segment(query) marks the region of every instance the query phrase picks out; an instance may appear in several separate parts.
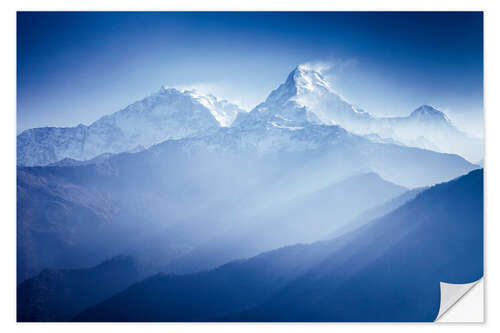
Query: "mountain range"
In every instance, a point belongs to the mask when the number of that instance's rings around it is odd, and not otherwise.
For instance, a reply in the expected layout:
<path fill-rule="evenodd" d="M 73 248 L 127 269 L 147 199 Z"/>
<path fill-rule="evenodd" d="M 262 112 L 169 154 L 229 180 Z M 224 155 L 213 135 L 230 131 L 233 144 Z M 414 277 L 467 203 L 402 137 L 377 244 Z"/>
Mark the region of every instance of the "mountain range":
<path fill-rule="evenodd" d="M 142 278 L 157 271 L 188 271 L 188 266 L 197 271 L 216 265 L 217 260 L 224 263 L 228 261 L 227 256 L 223 258 L 206 245 L 207 253 L 196 251 L 188 257 L 182 257 L 167 267 L 150 267 L 128 256 L 118 256 L 105 261 L 94 267 L 71 269 L 46 269 L 34 277 L 25 280 L 18 285 L 18 321 L 68 321 L 87 307 L 104 300 Z M 358 217 L 355 223 L 349 223 L 354 229 L 367 223 L 374 217 L 378 217 L 397 208 L 409 200 L 415 197 L 417 191 L 405 191 L 403 194 L 375 208 L 367 210 L 362 216 L 366 221 L 360 222 Z M 337 190 L 351 186 L 361 189 L 358 185 L 360 180 L 367 180 L 380 189 L 387 188 L 388 194 L 392 191 L 399 192 L 402 188 L 393 184 L 385 182 L 375 175 L 365 174 L 343 181 L 332 187 L 337 187 Z M 233 253 L 231 258 L 243 257 L 241 252 Z M 370 211 L 377 211 L 371 215 Z M 328 191 L 332 192 L 330 185 Z M 269 231 L 263 231 L 261 235 Z M 329 239 L 335 236 L 331 235 Z"/>
<path fill-rule="evenodd" d="M 433 321 L 438 314 L 440 301 L 440 282 L 466 283 L 478 280 L 483 275 L 483 170 L 476 170 L 452 181 L 431 187 L 395 210 L 353 231 L 330 240 L 306 245 L 295 245 L 264 253 L 252 258 L 232 262 L 209 271 L 188 275 L 158 274 L 144 280 L 85 310 L 76 317 L 76 321 L 345 321 Z"/>
<path fill-rule="evenodd" d="M 17 138 L 17 252 L 18 320 L 23 321 L 258 321 L 327 321 L 434 320 L 439 299 L 439 281 L 464 284 L 482 276 L 482 170 L 468 160 L 482 160 L 482 143 L 457 129 L 443 112 L 424 104 L 406 117 L 381 118 L 360 109 L 335 92 L 323 74 L 301 64 L 261 103 L 248 112 L 225 100 L 193 90 L 162 87 L 158 92 L 94 123 L 70 128 L 37 128 L 24 131 Z"/>
<path fill-rule="evenodd" d="M 18 259 L 18 282 L 33 276 L 45 268 L 75 268 L 94 265 L 108 257 L 122 253 L 149 252 L 147 257 L 161 267 L 168 267 L 172 261 L 184 257 L 188 260 L 201 251 L 224 254 L 206 260 L 205 266 L 183 263 L 179 266 L 190 271 L 220 264 L 222 260 L 229 260 L 297 242 L 311 241 L 323 238 L 355 215 L 401 193 L 385 190 L 393 186 L 398 189 L 421 187 L 452 179 L 478 167 L 458 155 L 446 154 L 355 134 L 338 125 L 326 124 L 308 107 L 300 106 L 297 98 L 316 90 L 337 96 L 343 114 L 361 114 L 360 118 L 373 119 L 361 110 L 354 109 L 332 92 L 320 73 L 303 70 L 300 66 L 289 77 L 285 83 L 272 93 L 264 103 L 248 113 L 241 112 L 235 106 L 211 97 L 206 99 L 195 92 L 163 88 L 160 92 L 108 117 L 104 117 L 86 129 L 104 128 L 102 124 L 115 124 L 102 133 L 118 132 L 126 136 L 92 147 L 117 147 L 124 144 L 130 150 L 139 143 L 143 148 L 120 153 L 120 147 L 112 153 L 94 150 L 94 154 L 76 156 L 45 159 L 46 167 L 18 167 L 17 187 Z M 258 229 L 281 217 L 289 223 L 290 233 L 269 232 L 270 237 L 259 237 Z M 323 192 L 327 187 L 363 174 L 372 175 L 343 192 Z M 160 140 L 173 133 L 167 129 L 171 124 L 178 134 L 189 127 L 187 136 L 155 143 L 148 140 L 154 137 Z M 324 216 L 331 216 L 328 206 L 338 198 L 335 225 L 324 224 Z M 309 232 L 299 232 L 301 219 L 316 210 Z M 36 151 L 51 140 L 27 141 L 28 150 Z M 248 240 L 239 244 L 233 241 L 238 237 Z M 49 155 L 26 154 L 34 158 Z M 33 133 L 42 133 L 45 129 L 34 129 Z M 269 231 L 279 227 L 272 222 Z M 373 182 L 384 186 L 368 186 Z M 303 212 L 293 213 L 302 206 Z M 332 110 L 327 117 L 335 117 Z M 226 126 L 234 118 L 233 126 Z M 66 136 L 58 136 L 64 143 Z M 146 242 L 149 250 L 142 249 Z M 24 149 L 18 145 L 18 153 Z"/>
<path fill-rule="evenodd" d="M 310 125 L 300 130 L 255 128 L 247 131 L 244 136 L 236 136 L 232 127 L 219 132 L 219 136 L 200 137 L 178 140 L 168 140 L 141 152 L 116 154 L 98 163 L 72 166 L 34 167 L 19 167 L 17 183 L 17 218 L 18 276 L 19 282 L 47 267 L 73 268 L 93 265 L 107 257 L 129 251 L 135 254 L 146 244 L 158 265 L 168 265 L 171 260 L 189 253 L 208 241 L 254 220 L 273 220 L 274 207 L 286 207 L 286 203 L 304 199 L 327 186 L 359 174 L 375 173 L 388 182 L 406 187 L 420 187 L 451 179 L 477 167 L 458 156 L 391 144 L 375 143 L 362 137 L 351 134 L 337 126 Z M 377 187 L 369 188 L 360 180 L 356 189 L 344 193 L 345 202 L 352 202 L 352 213 L 360 213 L 373 199 L 358 202 L 357 194 L 365 190 L 364 196 L 385 198 Z M 250 250 L 256 251 L 267 241 L 266 250 L 295 239 L 284 235 L 272 238 L 257 237 Z M 315 222 L 314 235 L 329 234 L 336 226 L 322 225 L 322 219 Z M 340 209 L 336 221 L 340 224 L 345 222 L 345 215 Z M 330 214 L 325 206 L 322 212 Z M 267 153 L 262 154 L 264 148 L 268 148 Z"/>
<path fill-rule="evenodd" d="M 282 126 L 292 128 L 298 128 L 310 123 L 333 125 L 339 125 L 351 132 L 370 137 L 375 134 L 378 138 L 400 143 L 405 145 L 443 152 L 459 154 L 473 161 L 479 160 L 483 153 L 482 140 L 472 138 L 455 127 L 444 113 L 428 105 L 422 105 L 406 117 L 395 117 L 391 118 L 377 117 L 353 105 L 333 90 L 330 84 L 321 73 L 301 64 L 290 73 L 286 81 L 270 94 L 268 98 L 248 114 L 242 113 L 238 115 L 235 121 L 235 125 L 248 125 L 256 122 L 265 121 L 270 122 L 275 126 Z"/>
<path fill-rule="evenodd" d="M 248 112 L 225 100 L 218 99 L 212 95 L 205 95 L 197 91 L 162 87 L 158 92 L 115 113 L 105 116 L 88 126 L 82 125 L 66 128 L 48 127 L 25 130 L 17 136 L 17 164 L 24 166 L 42 166 L 55 163 L 67 158 L 79 161 L 89 160 L 103 154 L 132 152 L 147 148 L 166 140 L 214 136 L 211 140 L 227 135 L 227 127 L 231 128 L 230 134 L 251 140 L 256 128 L 282 128 L 293 130 L 303 129 L 311 125 L 337 125 L 351 132 L 379 142 L 388 142 L 442 152 L 458 154 L 473 162 L 483 158 L 482 140 L 472 138 L 455 127 L 444 113 L 428 105 L 420 106 L 407 117 L 382 118 L 374 116 L 354 106 L 333 90 L 330 84 L 320 72 L 301 65 L 292 71 L 284 83 L 271 93 L 265 101 Z M 264 146 L 264 151 L 272 147 Z"/>
<path fill-rule="evenodd" d="M 18 135 L 17 144 L 17 159 L 19 165 L 30 166 L 41 166 L 57 162 L 66 158 L 78 160 L 87 160 L 106 153 L 118 153 L 143 149 L 157 143 L 170 139 L 178 139 L 201 133 L 209 133 L 232 122 L 238 112 L 243 112 L 239 107 L 224 100 L 220 100 L 212 95 L 203 95 L 194 90 L 179 90 L 172 88 L 162 87 L 158 92 L 132 104 L 121 111 L 105 116 L 88 126 L 83 125 L 65 128 L 49 127 L 29 129 Z"/>

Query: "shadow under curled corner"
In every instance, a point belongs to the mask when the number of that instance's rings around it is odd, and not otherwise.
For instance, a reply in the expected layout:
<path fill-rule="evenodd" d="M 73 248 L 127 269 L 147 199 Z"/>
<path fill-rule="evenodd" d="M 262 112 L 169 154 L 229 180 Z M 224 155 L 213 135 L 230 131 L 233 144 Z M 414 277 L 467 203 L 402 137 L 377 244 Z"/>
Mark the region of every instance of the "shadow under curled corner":
<path fill-rule="evenodd" d="M 484 285 L 483 278 L 470 283 L 462 284 L 455 284 L 440 282 L 440 305 L 439 312 L 436 318 L 435 322 L 446 323 L 463 322 L 480 323 L 484 322 L 484 315 L 483 311 L 484 299 Z M 469 314 L 470 318 L 464 319 L 461 313 L 465 311 Z M 471 290 L 476 287 L 476 292 L 471 294 Z M 455 310 L 458 306 L 460 308 Z"/>

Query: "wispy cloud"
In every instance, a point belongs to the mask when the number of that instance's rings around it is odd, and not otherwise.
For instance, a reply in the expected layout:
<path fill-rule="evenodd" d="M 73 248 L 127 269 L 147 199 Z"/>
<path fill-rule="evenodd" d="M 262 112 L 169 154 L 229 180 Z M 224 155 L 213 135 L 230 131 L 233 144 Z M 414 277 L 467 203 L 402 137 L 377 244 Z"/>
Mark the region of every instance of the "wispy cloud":
<path fill-rule="evenodd" d="M 309 70 L 313 70 L 321 73 L 325 72 L 329 70 L 334 66 L 334 62 L 320 61 L 312 61 L 301 64 L 300 67 Z"/>
<path fill-rule="evenodd" d="M 312 70 L 319 72 L 323 74 L 332 73 L 339 73 L 343 71 L 347 68 L 357 65 L 357 60 L 354 58 L 349 58 L 347 59 L 342 59 L 320 60 L 309 61 L 300 65 L 302 68 Z"/>

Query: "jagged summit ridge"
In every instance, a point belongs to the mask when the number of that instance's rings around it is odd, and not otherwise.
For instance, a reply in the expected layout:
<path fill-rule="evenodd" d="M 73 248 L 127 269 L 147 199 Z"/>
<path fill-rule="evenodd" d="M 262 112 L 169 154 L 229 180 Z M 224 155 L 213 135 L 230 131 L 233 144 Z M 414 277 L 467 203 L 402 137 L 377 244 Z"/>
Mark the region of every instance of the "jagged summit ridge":
<path fill-rule="evenodd" d="M 188 96 L 207 108 L 222 127 L 230 127 L 239 112 L 247 112 L 237 105 L 225 99 L 219 99 L 212 94 L 206 94 L 196 89 L 178 89 L 166 86 L 162 86 L 158 93 L 159 95 L 180 94 Z"/>
<path fill-rule="evenodd" d="M 225 100 L 220 100 L 212 95 L 205 95 L 195 90 L 184 90 L 162 87 L 159 91 L 112 114 L 104 116 L 89 126 L 82 125 L 64 128 L 49 127 L 30 129 L 23 132 L 17 137 L 17 161 L 18 165 L 30 166 L 51 164 L 66 158 L 83 161 L 88 160 L 105 153 L 119 153 L 134 150 L 138 147 L 146 147 L 171 139 L 179 139 L 195 135 L 212 133 L 221 127 L 230 125 L 238 112 L 245 112 L 237 106 Z"/>

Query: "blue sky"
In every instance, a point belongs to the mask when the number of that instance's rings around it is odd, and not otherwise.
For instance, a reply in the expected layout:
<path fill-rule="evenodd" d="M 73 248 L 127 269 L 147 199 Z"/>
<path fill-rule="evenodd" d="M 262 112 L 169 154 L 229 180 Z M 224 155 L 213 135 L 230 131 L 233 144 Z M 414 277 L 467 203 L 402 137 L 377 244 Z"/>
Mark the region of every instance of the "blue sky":
<path fill-rule="evenodd" d="M 462 129 L 476 136 L 483 136 L 483 13 L 410 13 L 357 12 L 319 13 L 248 13 L 136 13 L 132 12 L 120 13 L 51 13 L 40 13 L 18 13 L 17 23 L 18 97 L 18 132 L 27 128 L 45 126 L 73 126 L 80 123 L 89 124 L 103 115 L 114 112 L 156 91 L 163 85 L 178 87 L 194 87 L 234 101 L 249 109 L 265 99 L 269 92 L 285 80 L 288 73 L 299 64 L 307 62 L 327 63 L 331 67 L 326 73 L 334 88 L 351 102 L 376 115 L 385 116 L 407 115 L 421 104 L 429 104 L 442 109 Z"/>

